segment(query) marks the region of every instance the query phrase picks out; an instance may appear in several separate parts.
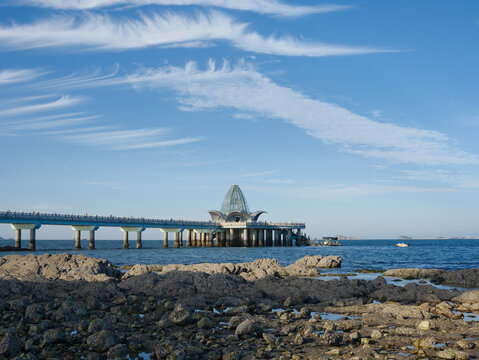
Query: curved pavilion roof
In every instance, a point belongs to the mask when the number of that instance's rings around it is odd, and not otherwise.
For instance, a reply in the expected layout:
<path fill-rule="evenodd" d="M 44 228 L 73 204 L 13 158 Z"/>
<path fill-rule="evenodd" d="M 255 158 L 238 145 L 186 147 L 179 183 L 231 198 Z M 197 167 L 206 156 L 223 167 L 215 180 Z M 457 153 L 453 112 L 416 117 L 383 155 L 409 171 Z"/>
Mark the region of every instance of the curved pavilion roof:
<path fill-rule="evenodd" d="M 239 186 L 235 184 L 236 185 L 232 185 L 226 194 L 220 211 L 224 214 L 229 214 L 234 211 L 244 212 L 249 213 L 248 205 L 244 196 Z"/>

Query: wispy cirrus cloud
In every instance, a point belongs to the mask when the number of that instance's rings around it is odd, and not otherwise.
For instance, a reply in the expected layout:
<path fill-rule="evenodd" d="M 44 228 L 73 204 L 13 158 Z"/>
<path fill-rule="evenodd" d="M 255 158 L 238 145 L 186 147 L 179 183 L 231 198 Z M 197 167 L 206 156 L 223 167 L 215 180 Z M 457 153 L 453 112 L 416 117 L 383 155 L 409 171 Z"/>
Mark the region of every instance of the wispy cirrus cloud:
<path fill-rule="evenodd" d="M 65 10 L 86 10 L 124 6 L 128 6 L 139 7 L 149 5 L 188 6 L 200 6 L 215 7 L 232 10 L 250 11 L 264 14 L 280 16 L 300 16 L 321 13 L 340 11 L 351 8 L 350 6 L 333 4 L 321 4 L 312 6 L 292 5 L 276 0 L 16 0 L 11 4 L 22 5 L 29 5 L 47 8 Z"/>
<path fill-rule="evenodd" d="M 141 15 L 137 18 L 125 17 L 117 17 L 88 13 L 79 17 L 65 16 L 56 16 L 30 24 L 15 24 L 8 26 L 0 26 L 0 49 L 24 49 L 54 47 L 63 47 L 95 51 L 130 50 L 151 47 L 181 46 L 190 47 L 194 44 L 198 46 L 215 41 L 225 41 L 237 48 L 250 52 L 275 55 L 316 57 L 366 54 L 391 51 L 372 47 L 345 46 L 309 41 L 299 40 L 291 36 L 264 36 L 250 29 L 248 24 L 235 21 L 231 16 L 217 11 L 187 15 L 170 12 Z"/>
<path fill-rule="evenodd" d="M 464 189 L 479 189 L 479 177 L 477 176 L 465 174 L 461 172 L 452 172 L 448 170 L 440 169 L 435 170 L 402 170 L 401 172 L 406 179 L 432 183 L 440 183 L 450 185 L 455 188 Z"/>
<path fill-rule="evenodd" d="M 221 68 L 217 69 L 211 60 L 206 70 L 199 70 L 194 62 L 188 63 L 184 68 L 171 66 L 153 69 L 143 69 L 123 79 L 136 88 L 165 89 L 174 90 L 181 107 L 196 110 L 227 108 L 282 120 L 306 131 L 306 133 L 324 142 L 335 146 L 344 151 L 364 156 L 396 162 L 434 165 L 478 163 L 478 157 L 450 146 L 450 139 L 444 134 L 437 131 L 403 126 L 375 121 L 334 104 L 311 98 L 285 86 L 280 86 L 250 66 L 241 64 L 232 69 L 226 61 Z"/>
<path fill-rule="evenodd" d="M 79 96 L 67 96 L 62 96 L 52 101 L 25 105 L 10 108 L 0 109 L 0 117 L 15 116 L 50 111 L 73 106 L 78 104 L 84 101 L 84 98 Z"/>
<path fill-rule="evenodd" d="M 0 85 L 4 85 L 9 84 L 25 82 L 37 78 L 45 73 L 35 69 L 5 69 L 0 71 Z"/>
<path fill-rule="evenodd" d="M 158 136 L 165 136 L 169 131 L 169 129 L 163 128 L 146 128 L 148 129 L 126 130 L 89 131 L 87 132 L 63 136 L 63 140 L 77 144 L 103 147 L 114 150 L 142 149 L 151 148 L 156 148 L 186 144 L 198 141 L 201 138 L 187 137 L 176 139 L 166 139 L 164 140 L 158 139 Z"/>

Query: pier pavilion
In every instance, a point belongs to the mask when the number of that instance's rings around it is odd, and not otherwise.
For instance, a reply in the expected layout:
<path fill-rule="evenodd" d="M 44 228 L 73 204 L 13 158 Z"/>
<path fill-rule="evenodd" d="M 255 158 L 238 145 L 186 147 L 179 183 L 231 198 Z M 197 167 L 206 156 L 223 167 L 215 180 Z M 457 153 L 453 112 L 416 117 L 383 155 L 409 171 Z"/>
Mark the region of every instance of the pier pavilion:
<path fill-rule="evenodd" d="M 36 250 L 36 231 L 46 225 L 68 225 L 75 232 L 74 243 L 75 249 L 81 249 L 81 232 L 86 231 L 90 233 L 89 249 L 95 249 L 95 232 L 101 227 L 118 227 L 123 233 L 123 248 L 129 248 L 129 232 L 137 233 L 137 239 L 136 248 L 142 248 L 142 232 L 149 228 L 158 229 L 163 233 L 163 247 L 169 247 L 169 234 L 174 233 L 174 247 L 180 247 L 184 246 L 183 235 L 186 230 L 186 247 L 252 247 L 275 246 L 289 246 L 306 244 L 305 237 L 301 235 L 301 230 L 305 228 L 305 223 L 278 223 L 259 221 L 258 217 L 266 212 L 262 211 L 249 212 L 246 200 L 238 185 L 233 185 L 226 194 L 221 210 L 210 210 L 211 221 L 195 221 L 152 219 L 144 218 L 82 215 L 29 213 L 22 212 L 0 211 L 0 223 L 10 224 L 15 231 L 15 248 L 20 249 L 22 240 L 22 230 L 30 231 L 29 250 Z"/>

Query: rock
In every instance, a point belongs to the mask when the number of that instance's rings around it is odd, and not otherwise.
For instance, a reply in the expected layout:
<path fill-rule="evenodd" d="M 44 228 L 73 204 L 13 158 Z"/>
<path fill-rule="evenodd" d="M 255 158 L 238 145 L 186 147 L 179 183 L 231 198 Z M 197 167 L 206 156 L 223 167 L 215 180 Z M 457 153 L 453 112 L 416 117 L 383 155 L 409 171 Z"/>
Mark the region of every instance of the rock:
<path fill-rule="evenodd" d="M 45 315 L 45 311 L 44 307 L 40 304 L 31 304 L 26 307 L 25 314 L 25 318 L 31 322 L 34 323 L 38 323 L 42 320 L 43 320 Z"/>
<path fill-rule="evenodd" d="M 209 318 L 207 317 L 202 317 L 198 322 L 197 324 L 198 328 L 203 329 L 212 329 L 214 326 L 215 328 L 216 323 Z"/>
<path fill-rule="evenodd" d="M 43 340 L 47 342 L 48 343 L 56 343 L 65 341 L 66 339 L 65 333 L 59 329 L 49 329 L 43 333 Z"/>
<path fill-rule="evenodd" d="M 289 307 L 291 307 L 293 304 L 293 300 L 291 296 L 289 296 L 285 299 L 284 304 L 284 306 Z"/>
<path fill-rule="evenodd" d="M 456 345 L 460 348 L 464 350 L 473 349 L 475 346 L 476 345 L 472 342 L 468 340 L 460 340 L 456 342 Z"/>
<path fill-rule="evenodd" d="M 112 333 L 106 330 L 101 330 L 100 332 L 90 335 L 87 339 L 87 344 L 97 351 L 101 353 L 108 351 L 111 348 L 116 345 L 118 340 L 116 336 Z"/>
<path fill-rule="evenodd" d="M 232 316 L 229 321 L 228 324 L 228 329 L 231 330 L 235 330 L 237 327 L 243 320 L 244 319 L 239 316 Z"/>
<path fill-rule="evenodd" d="M 451 300 L 457 303 L 479 303 L 479 290 L 475 290 L 471 291 L 467 291 Z"/>
<path fill-rule="evenodd" d="M 342 335 L 338 333 L 329 331 L 325 331 L 325 332 L 321 337 L 325 344 L 329 346 L 336 346 L 340 344 L 342 340 Z"/>
<path fill-rule="evenodd" d="M 129 352 L 129 351 L 128 347 L 124 344 L 117 344 L 109 349 L 107 353 L 107 358 L 110 359 L 125 359 Z"/>
<path fill-rule="evenodd" d="M 320 272 L 318 271 L 319 264 L 322 258 L 321 254 L 314 256 L 306 256 L 298 260 L 294 263 L 290 265 L 285 267 L 284 270 L 288 276 L 318 276 Z"/>
<path fill-rule="evenodd" d="M 20 350 L 17 339 L 14 333 L 9 331 L 5 334 L 0 342 L 0 355 L 6 356 L 10 356 L 12 357 L 17 354 Z"/>
<path fill-rule="evenodd" d="M 374 329 L 371 333 L 370 337 L 374 340 L 378 340 L 382 338 L 383 336 L 381 332 L 382 331 L 380 331 L 376 329 Z"/>
<path fill-rule="evenodd" d="M 361 340 L 361 334 L 358 332 L 356 331 L 349 334 L 349 339 L 351 343 L 355 344 L 360 342 Z"/>
<path fill-rule="evenodd" d="M 426 338 L 421 338 L 414 341 L 414 344 L 415 348 L 420 349 L 433 349 L 435 344 L 436 344 L 436 340 L 432 337 L 428 337 Z"/>
<path fill-rule="evenodd" d="M 273 334 L 269 333 L 263 333 L 262 336 L 266 343 L 270 345 L 274 345 L 276 341 L 276 337 Z"/>
<path fill-rule="evenodd" d="M 436 276 L 443 274 L 446 270 L 438 269 L 430 269 L 408 268 L 399 268 L 397 269 L 390 269 L 384 272 L 382 276 L 394 277 L 406 279 L 429 279 Z"/>
<path fill-rule="evenodd" d="M 124 274 L 123 273 L 122 279 L 126 279 L 133 276 L 137 276 L 149 273 L 151 272 L 148 266 L 146 265 L 140 264 L 136 264 L 129 270 Z"/>
<path fill-rule="evenodd" d="M 422 321 L 415 327 L 419 330 L 427 331 L 432 330 L 436 328 L 432 323 L 432 322 L 428 320 L 423 320 L 425 321 Z"/>
<path fill-rule="evenodd" d="M 25 281 L 40 281 L 45 279 L 75 281 L 73 280 L 96 281 L 103 281 L 120 278 L 121 273 L 118 269 L 117 271 L 110 262 L 106 260 L 87 257 L 83 255 L 59 254 L 50 255 L 50 254 L 37 256 L 29 254 L 29 256 L 11 255 L 3 257 L 0 263 L 0 279 L 15 279 Z"/>
<path fill-rule="evenodd" d="M 177 304 L 172 312 L 170 313 L 169 318 L 174 324 L 179 325 L 185 325 L 193 322 L 193 312 L 189 306 L 182 304 Z"/>
<path fill-rule="evenodd" d="M 250 335 L 256 332 L 257 331 L 257 327 L 251 320 L 247 319 L 246 319 L 237 326 L 235 331 L 235 335 L 239 336 Z"/>
<path fill-rule="evenodd" d="M 321 260 L 318 265 L 318 267 L 323 268 L 336 268 L 341 267 L 342 259 L 340 256 L 335 256 L 331 255 L 321 259 Z"/>
<path fill-rule="evenodd" d="M 104 320 L 100 319 L 94 319 L 89 323 L 88 327 L 88 331 L 89 333 L 93 333 L 98 332 L 102 330 L 106 330 L 107 326 Z"/>
<path fill-rule="evenodd" d="M 464 352 L 462 352 L 457 350 L 449 349 L 445 349 L 445 350 L 437 352 L 437 357 L 441 359 L 458 360 L 466 360 L 470 357 Z"/>
<path fill-rule="evenodd" d="M 297 345 L 302 345 L 304 343 L 304 339 L 301 335 L 301 334 L 298 333 L 295 337 L 294 340 L 294 344 Z"/>
<path fill-rule="evenodd" d="M 431 282 L 437 284 L 441 284 L 466 288 L 479 288 L 479 267 L 474 269 L 467 269 L 452 271 L 448 271 L 438 275 L 431 278 Z"/>

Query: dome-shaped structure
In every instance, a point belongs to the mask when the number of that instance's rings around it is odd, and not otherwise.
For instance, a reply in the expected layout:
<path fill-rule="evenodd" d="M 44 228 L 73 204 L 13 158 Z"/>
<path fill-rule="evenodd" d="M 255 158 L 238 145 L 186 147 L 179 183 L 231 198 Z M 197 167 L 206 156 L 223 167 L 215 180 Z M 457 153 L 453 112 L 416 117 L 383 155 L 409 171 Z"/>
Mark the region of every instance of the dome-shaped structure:
<path fill-rule="evenodd" d="M 248 205 L 244 196 L 239 186 L 235 184 L 236 185 L 232 185 L 226 194 L 220 211 L 224 214 L 229 214 L 234 211 L 240 212 L 244 212 L 249 213 Z"/>

